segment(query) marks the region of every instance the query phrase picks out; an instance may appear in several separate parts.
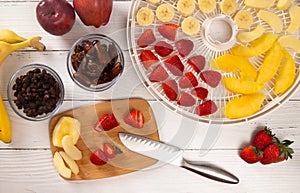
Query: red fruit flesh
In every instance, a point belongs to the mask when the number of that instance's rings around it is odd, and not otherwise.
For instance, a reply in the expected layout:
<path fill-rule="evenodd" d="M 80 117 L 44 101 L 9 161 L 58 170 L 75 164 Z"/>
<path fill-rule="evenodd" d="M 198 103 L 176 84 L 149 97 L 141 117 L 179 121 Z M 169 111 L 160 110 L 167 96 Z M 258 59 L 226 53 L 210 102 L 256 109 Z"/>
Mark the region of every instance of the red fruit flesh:
<path fill-rule="evenodd" d="M 182 40 L 177 41 L 175 44 L 176 47 L 180 56 L 184 57 L 188 55 L 193 49 L 194 47 L 194 43 L 190 40 L 184 39 L 180 39 Z"/>
<path fill-rule="evenodd" d="M 263 155 L 262 151 L 255 147 L 255 146 L 250 145 L 246 147 L 240 152 L 240 157 L 245 161 L 248 163 L 255 163 L 261 160 L 263 156 L 261 155 Z"/>
<path fill-rule="evenodd" d="M 192 72 L 187 72 L 179 81 L 179 87 L 182 88 L 189 88 L 196 87 L 198 85 L 198 81 L 197 79 Z"/>
<path fill-rule="evenodd" d="M 109 143 L 105 143 L 103 146 L 103 150 L 107 158 L 111 159 L 115 157 L 115 151 L 113 146 Z"/>
<path fill-rule="evenodd" d="M 252 145 L 260 149 L 263 149 L 264 148 L 273 142 L 273 137 L 276 135 L 273 135 L 271 130 L 266 127 L 264 129 L 258 132 L 257 132 L 252 141 Z"/>
<path fill-rule="evenodd" d="M 154 47 L 155 50 L 157 54 L 161 56 L 161 57 L 165 57 L 169 55 L 173 52 L 173 48 L 172 45 L 171 45 L 168 43 L 164 41 L 160 41 L 156 43 Z"/>
<path fill-rule="evenodd" d="M 148 29 L 144 31 L 142 35 L 141 33 L 141 35 L 137 41 L 137 45 L 142 48 L 144 48 L 155 42 L 156 40 L 155 36 L 152 29 Z"/>
<path fill-rule="evenodd" d="M 144 124 L 144 117 L 142 113 L 143 112 L 141 112 L 137 110 L 132 110 L 124 119 L 125 123 L 127 123 L 127 124 L 132 126 L 136 128 L 143 128 Z"/>
<path fill-rule="evenodd" d="M 98 28 L 102 25 L 106 25 L 109 21 L 113 6 L 113 1 L 111 0 L 73 0 L 73 5 L 76 12 L 80 18 L 83 23 L 88 26 L 92 25 L 93 26 L 97 28 Z"/>
<path fill-rule="evenodd" d="M 214 88 L 218 86 L 220 81 L 222 77 L 220 73 L 216 71 L 210 70 L 205 71 L 201 72 L 200 76 L 203 81 L 210 86 Z"/>
<path fill-rule="evenodd" d="M 99 149 L 97 149 L 93 152 L 92 153 L 90 156 L 90 160 L 93 164 L 98 165 L 103 165 L 107 163 L 108 159 L 105 154 L 102 150 L 98 148 Z"/>
<path fill-rule="evenodd" d="M 149 80 L 152 82 L 160 82 L 166 80 L 169 76 L 165 69 L 160 65 L 158 65 L 151 73 L 149 76 Z"/>
<path fill-rule="evenodd" d="M 178 31 L 179 26 L 175 24 L 163 24 L 158 27 L 158 31 L 161 35 L 169 40 L 174 41 L 175 41 L 176 37 L 177 29 Z"/>
<path fill-rule="evenodd" d="M 154 64 L 159 61 L 157 57 L 155 56 L 151 50 L 142 50 L 140 54 L 140 59 L 146 70 L 147 70 Z"/>
<path fill-rule="evenodd" d="M 164 63 L 166 67 L 173 75 L 178 76 L 182 76 L 183 74 L 184 69 L 184 65 L 182 63 L 180 59 L 177 55 L 175 55 L 165 60 Z"/>
<path fill-rule="evenodd" d="M 189 107 L 189 106 L 193 106 L 196 102 L 196 100 L 189 94 L 185 92 L 181 92 L 180 95 L 180 96 L 177 102 L 178 105 Z"/>
<path fill-rule="evenodd" d="M 206 88 L 200 87 L 196 87 L 198 88 L 194 88 L 191 92 L 191 94 L 195 96 L 201 100 L 205 100 L 207 98 L 208 94 L 208 90 Z"/>
<path fill-rule="evenodd" d="M 175 80 L 171 79 L 169 80 L 168 80 L 162 83 L 162 86 L 163 90 L 167 97 L 168 98 L 172 101 L 176 100 L 178 95 L 178 86 Z"/>
<path fill-rule="evenodd" d="M 195 113 L 200 116 L 204 116 L 209 115 L 215 113 L 218 109 L 217 105 L 212 101 L 210 100 L 207 101 L 198 105 L 195 110 Z"/>
<path fill-rule="evenodd" d="M 105 114 L 101 116 L 98 120 L 94 126 L 94 130 L 101 132 L 102 131 L 107 131 L 112 129 L 118 126 L 119 126 L 119 124 L 114 115 L 115 114 Z"/>
<path fill-rule="evenodd" d="M 198 56 L 194 56 L 188 59 L 187 63 L 192 67 L 195 72 L 199 73 L 204 69 L 205 65 L 205 57 L 201 55 L 196 55 Z"/>

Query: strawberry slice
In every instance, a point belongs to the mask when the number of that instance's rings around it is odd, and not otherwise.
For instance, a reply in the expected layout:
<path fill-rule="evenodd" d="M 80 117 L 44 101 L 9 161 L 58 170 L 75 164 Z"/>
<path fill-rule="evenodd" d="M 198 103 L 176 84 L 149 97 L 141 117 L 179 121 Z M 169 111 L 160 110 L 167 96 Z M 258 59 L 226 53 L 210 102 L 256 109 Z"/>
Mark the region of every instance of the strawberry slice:
<path fill-rule="evenodd" d="M 179 87 L 182 88 L 189 88 L 196 87 L 198 85 L 198 81 L 194 74 L 191 72 L 187 72 L 179 81 Z"/>
<path fill-rule="evenodd" d="M 114 115 L 115 114 L 105 114 L 101 116 L 98 120 L 94 126 L 94 130 L 99 131 L 97 132 L 107 131 L 112 129 L 118 126 L 119 126 L 119 124 Z"/>
<path fill-rule="evenodd" d="M 137 41 L 137 45 L 142 48 L 144 48 L 148 46 L 157 40 L 156 39 L 155 37 L 152 29 L 147 29 L 147 31 L 146 29 L 142 35 L 141 33 L 141 35 Z"/>
<path fill-rule="evenodd" d="M 158 65 L 151 73 L 149 76 L 149 80 L 152 82 L 160 82 L 166 80 L 169 76 L 165 69 L 160 65 Z"/>
<path fill-rule="evenodd" d="M 187 63 L 193 68 L 193 70 L 197 72 L 198 73 L 199 73 L 204 69 L 206 61 L 204 56 L 200 55 L 195 55 L 197 56 L 194 56 L 188 59 Z"/>
<path fill-rule="evenodd" d="M 137 110 L 133 110 L 128 113 L 128 114 L 124 119 L 125 123 L 127 123 L 127 124 L 132 126 L 136 128 L 143 128 L 144 124 L 144 118 L 143 113 Z"/>
<path fill-rule="evenodd" d="M 151 50 L 142 50 L 140 54 L 140 58 L 146 70 L 147 70 L 154 64 L 159 61 L 157 57 L 155 56 Z"/>
<path fill-rule="evenodd" d="M 176 37 L 176 34 L 179 27 L 177 24 L 163 24 L 158 27 L 158 31 L 161 35 L 169 40 L 174 41 L 175 41 Z"/>
<path fill-rule="evenodd" d="M 196 87 L 198 88 L 194 88 L 191 92 L 191 94 L 195 96 L 199 99 L 201 100 L 205 100 L 207 98 L 208 94 L 208 90 L 206 88 L 202 87 Z"/>
<path fill-rule="evenodd" d="M 103 146 L 103 151 L 107 158 L 111 159 L 115 157 L 118 153 L 119 154 L 123 153 L 122 150 L 115 145 L 111 143 L 105 143 Z"/>
<path fill-rule="evenodd" d="M 90 156 L 90 160 L 93 164 L 98 165 L 103 165 L 107 163 L 108 159 L 104 152 L 100 149 L 99 148 L 95 150 L 95 152 L 94 150 Z"/>
<path fill-rule="evenodd" d="M 169 55 L 173 52 L 173 48 L 172 45 L 171 45 L 168 43 L 164 41 L 160 41 L 156 43 L 154 47 L 154 49 L 158 55 L 162 56 L 160 57 L 165 57 Z"/>
<path fill-rule="evenodd" d="M 168 80 L 162 83 L 162 87 L 164 92 L 168 98 L 172 101 L 176 100 L 178 95 L 178 87 L 177 82 L 173 79 L 169 79 L 171 80 Z"/>
<path fill-rule="evenodd" d="M 189 106 L 193 106 L 196 102 L 196 100 L 189 94 L 185 92 L 181 92 L 180 95 L 180 96 L 177 102 L 178 105 L 189 107 Z"/>
<path fill-rule="evenodd" d="M 182 39 L 178 41 L 175 44 L 176 47 L 180 56 L 184 57 L 188 55 L 193 49 L 194 47 L 194 43 L 190 40 L 186 39 Z"/>
<path fill-rule="evenodd" d="M 195 110 L 195 113 L 200 116 L 204 116 L 209 115 L 215 113 L 218 109 L 217 105 L 212 101 L 210 100 L 207 101 L 198 105 Z"/>
<path fill-rule="evenodd" d="M 167 69 L 170 70 L 173 75 L 178 76 L 182 76 L 183 74 L 184 69 L 184 65 L 182 63 L 180 59 L 177 55 L 175 55 L 165 60 L 164 63 Z"/>
<path fill-rule="evenodd" d="M 200 75 L 201 78 L 205 83 L 214 88 L 217 87 L 220 81 L 222 76 L 221 75 L 219 72 L 211 70 L 206 70 L 208 71 L 203 71 Z"/>

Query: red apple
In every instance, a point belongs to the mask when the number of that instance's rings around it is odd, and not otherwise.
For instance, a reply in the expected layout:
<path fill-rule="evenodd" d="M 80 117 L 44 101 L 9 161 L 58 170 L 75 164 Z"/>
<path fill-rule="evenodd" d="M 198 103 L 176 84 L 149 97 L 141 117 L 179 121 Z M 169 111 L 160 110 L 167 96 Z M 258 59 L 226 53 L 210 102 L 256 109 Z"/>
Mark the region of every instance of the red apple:
<path fill-rule="evenodd" d="M 93 26 L 97 28 L 98 28 L 102 25 L 106 25 L 109 21 L 110 16 L 112 11 L 113 4 L 112 0 L 73 0 L 73 5 L 76 12 L 80 18 L 83 23 L 88 26 Z"/>
<path fill-rule="evenodd" d="M 74 9 L 71 4 L 70 4 L 65 0 L 43 0 L 38 3 L 38 4 L 36 8 L 36 16 L 39 23 L 42 27 L 44 30 L 53 35 L 62 35 L 70 31 L 75 21 L 75 13 Z"/>

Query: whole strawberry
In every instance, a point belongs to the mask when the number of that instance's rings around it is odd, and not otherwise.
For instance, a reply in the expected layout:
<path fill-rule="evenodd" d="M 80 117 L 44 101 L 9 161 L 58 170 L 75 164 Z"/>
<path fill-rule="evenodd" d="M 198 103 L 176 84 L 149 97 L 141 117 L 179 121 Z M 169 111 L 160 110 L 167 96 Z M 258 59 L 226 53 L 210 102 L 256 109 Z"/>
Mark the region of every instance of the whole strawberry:
<path fill-rule="evenodd" d="M 240 152 L 240 157 L 245 161 L 248 163 L 255 163 L 261 160 L 263 156 L 263 152 L 259 149 L 252 145 L 250 145 L 246 147 Z"/>
<path fill-rule="evenodd" d="M 273 141 L 275 134 L 272 133 L 271 129 L 270 129 L 266 127 L 264 129 L 259 131 L 260 132 L 257 132 L 252 141 L 252 145 L 260 149 L 262 149 L 266 147 L 273 142 Z"/>
<path fill-rule="evenodd" d="M 280 162 L 289 159 L 287 158 L 292 158 L 292 155 L 294 152 L 292 148 L 288 147 L 290 145 L 294 142 L 293 141 L 285 140 L 281 142 L 276 138 L 274 139 L 277 141 L 269 145 L 264 149 L 263 154 L 263 158 L 259 161 L 263 164 L 268 164 Z"/>

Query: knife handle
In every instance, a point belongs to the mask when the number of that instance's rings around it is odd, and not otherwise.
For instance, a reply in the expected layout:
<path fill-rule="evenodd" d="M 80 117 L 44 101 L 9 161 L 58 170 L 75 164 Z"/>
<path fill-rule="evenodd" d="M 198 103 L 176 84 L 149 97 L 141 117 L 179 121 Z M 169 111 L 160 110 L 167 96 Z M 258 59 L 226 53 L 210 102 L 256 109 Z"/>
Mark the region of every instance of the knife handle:
<path fill-rule="evenodd" d="M 239 179 L 237 177 L 221 168 L 208 164 L 198 162 L 196 163 L 189 163 L 185 161 L 184 161 L 182 166 L 181 167 L 197 174 L 220 182 L 228 183 L 233 184 L 237 184 L 239 183 Z"/>

